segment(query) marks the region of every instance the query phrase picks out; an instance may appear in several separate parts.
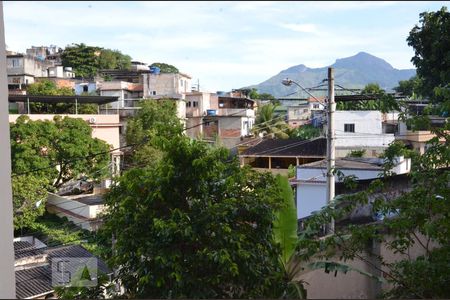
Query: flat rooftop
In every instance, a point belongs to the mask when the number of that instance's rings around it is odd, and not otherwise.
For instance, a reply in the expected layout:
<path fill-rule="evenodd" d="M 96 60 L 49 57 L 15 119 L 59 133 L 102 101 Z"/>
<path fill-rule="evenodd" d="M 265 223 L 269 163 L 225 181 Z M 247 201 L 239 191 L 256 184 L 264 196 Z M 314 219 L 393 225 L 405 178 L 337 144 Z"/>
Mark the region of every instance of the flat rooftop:
<path fill-rule="evenodd" d="M 20 95 L 8 95 L 8 101 L 13 103 L 18 102 L 28 102 L 33 103 L 31 102 L 44 103 L 74 103 L 76 102 L 81 104 L 83 103 L 100 104 L 98 105 L 110 103 L 118 101 L 119 97 L 113 96 L 56 96 L 50 95 L 42 96 Z"/>

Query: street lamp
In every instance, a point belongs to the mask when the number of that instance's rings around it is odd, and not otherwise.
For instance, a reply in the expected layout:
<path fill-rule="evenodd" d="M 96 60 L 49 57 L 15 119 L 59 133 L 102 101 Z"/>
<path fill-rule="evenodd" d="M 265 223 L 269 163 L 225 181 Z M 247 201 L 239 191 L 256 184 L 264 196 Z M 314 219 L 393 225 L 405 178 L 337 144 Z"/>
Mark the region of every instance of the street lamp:
<path fill-rule="evenodd" d="M 334 96 L 334 68 L 328 68 L 328 94 L 327 117 L 327 165 L 327 205 L 334 199 L 335 193 L 335 178 L 333 173 L 335 166 L 335 135 L 334 114 L 336 106 Z M 317 101 L 324 104 L 298 83 L 290 79 L 286 78 L 287 79 L 282 80 L 282 84 L 286 86 L 291 86 L 293 83 L 299 87 Z M 334 232 L 334 220 L 331 221 L 330 227 L 330 231 Z"/>
<path fill-rule="evenodd" d="M 317 101 L 320 102 L 317 98 L 308 91 L 298 83 L 288 78 L 282 80 L 282 84 L 286 86 L 291 86 L 293 84 L 297 85 L 299 87 L 305 92 Z"/>

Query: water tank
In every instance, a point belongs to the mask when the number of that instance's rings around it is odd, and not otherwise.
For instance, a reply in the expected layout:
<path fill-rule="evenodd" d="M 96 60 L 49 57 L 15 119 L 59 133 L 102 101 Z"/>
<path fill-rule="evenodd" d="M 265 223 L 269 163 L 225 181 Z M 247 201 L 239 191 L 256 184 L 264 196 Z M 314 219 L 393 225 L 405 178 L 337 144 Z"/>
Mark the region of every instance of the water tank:
<path fill-rule="evenodd" d="M 207 109 L 207 116 L 216 116 L 217 114 L 217 110 L 213 109 Z"/>
<path fill-rule="evenodd" d="M 221 96 L 226 96 L 226 92 L 222 91 L 217 91 L 216 93 L 217 95 L 223 97 Z"/>
<path fill-rule="evenodd" d="M 65 67 L 65 70 L 68 71 L 72 71 L 72 67 Z"/>
<path fill-rule="evenodd" d="M 149 69 L 150 69 L 150 73 L 158 75 L 156 74 L 160 74 L 160 68 L 154 66 L 150 66 Z"/>

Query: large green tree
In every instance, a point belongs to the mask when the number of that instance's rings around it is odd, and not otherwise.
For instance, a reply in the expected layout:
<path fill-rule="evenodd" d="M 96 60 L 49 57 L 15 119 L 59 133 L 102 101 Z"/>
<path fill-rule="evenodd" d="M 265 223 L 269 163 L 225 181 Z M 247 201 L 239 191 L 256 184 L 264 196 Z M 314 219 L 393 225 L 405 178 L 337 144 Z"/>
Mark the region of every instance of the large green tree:
<path fill-rule="evenodd" d="M 129 161 L 132 165 L 141 164 L 148 164 L 157 161 L 162 158 L 162 152 L 159 147 L 161 143 L 165 143 L 172 138 L 181 135 L 183 131 L 183 127 L 177 115 L 177 108 L 175 100 L 165 99 L 156 100 L 149 99 L 140 101 L 140 108 L 135 117 L 131 118 L 127 123 L 126 138 L 127 145 L 133 145 L 128 153 L 127 162 Z"/>
<path fill-rule="evenodd" d="M 272 234 L 272 223 L 274 219 L 274 210 L 282 200 L 280 188 L 273 176 L 268 173 L 257 173 L 247 168 L 241 169 L 237 160 L 230 160 L 228 151 L 223 148 L 212 148 L 205 143 L 191 140 L 183 136 L 176 136 L 165 145 L 163 159 L 156 164 L 127 171 L 112 188 L 106 199 L 109 208 L 103 233 L 114 238 L 114 249 L 110 263 L 118 268 L 118 278 L 125 288 L 127 297 L 174 298 L 240 298 L 271 297 L 281 284 L 281 270 L 278 258 L 280 253 L 274 242 Z"/>
<path fill-rule="evenodd" d="M 31 174 L 46 181 L 50 185 L 57 187 L 70 180 L 82 175 L 97 179 L 105 175 L 110 158 L 109 152 L 110 146 L 103 141 L 92 137 L 92 129 L 83 119 L 55 116 L 53 121 L 48 120 L 44 121 L 40 120 L 34 121 L 30 120 L 28 116 L 22 115 L 15 122 L 10 124 L 10 132 L 12 163 L 13 174 Z"/>
<path fill-rule="evenodd" d="M 424 12 L 420 14 L 420 23 L 412 28 L 407 39 L 408 45 L 413 47 L 415 54 L 411 60 L 417 68 L 417 75 L 422 79 L 422 86 L 421 93 L 432 98 L 433 100 L 441 102 L 450 98 L 449 86 L 450 78 L 450 60 L 449 56 L 450 42 L 450 12 L 448 12 L 447 7 L 443 7 L 439 10 L 434 12 Z M 441 90 L 446 90 L 448 93 L 443 94 Z"/>
<path fill-rule="evenodd" d="M 64 67 L 73 67 L 76 75 L 85 78 L 93 78 L 97 73 L 99 69 L 129 69 L 131 65 L 131 57 L 122 53 L 118 50 L 105 49 L 97 46 L 88 46 L 83 43 L 78 44 L 73 44 L 66 47 L 61 55 L 62 63 Z"/>

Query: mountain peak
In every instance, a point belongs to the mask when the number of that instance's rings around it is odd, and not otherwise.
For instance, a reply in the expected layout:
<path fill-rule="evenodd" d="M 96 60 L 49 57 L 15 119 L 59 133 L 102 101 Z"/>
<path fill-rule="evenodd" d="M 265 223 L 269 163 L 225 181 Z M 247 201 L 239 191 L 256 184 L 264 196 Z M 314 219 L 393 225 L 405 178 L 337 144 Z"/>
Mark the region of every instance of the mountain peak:
<path fill-rule="evenodd" d="M 289 68 L 282 71 L 280 72 L 283 73 L 299 73 L 307 71 L 309 68 L 304 65 L 305 64 L 301 64 L 299 65 L 293 66 Z"/>
<path fill-rule="evenodd" d="M 356 55 L 336 60 L 336 62 L 331 66 L 335 68 L 365 69 L 369 68 L 372 69 L 376 69 L 393 70 L 394 68 L 389 63 L 382 59 L 368 53 L 364 52 L 358 52 Z"/>

